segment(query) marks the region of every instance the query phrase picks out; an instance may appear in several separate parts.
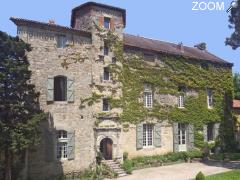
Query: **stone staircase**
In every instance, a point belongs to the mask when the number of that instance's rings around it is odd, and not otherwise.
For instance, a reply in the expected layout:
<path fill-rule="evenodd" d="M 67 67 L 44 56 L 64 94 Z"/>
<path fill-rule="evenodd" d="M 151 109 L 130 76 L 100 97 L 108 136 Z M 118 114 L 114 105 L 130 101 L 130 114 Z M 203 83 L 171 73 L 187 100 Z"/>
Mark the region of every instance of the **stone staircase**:
<path fill-rule="evenodd" d="M 118 177 L 126 176 L 127 175 L 126 173 L 121 167 L 120 163 L 112 160 L 102 160 L 102 164 L 103 163 L 106 165 L 116 173 L 118 174 Z"/>

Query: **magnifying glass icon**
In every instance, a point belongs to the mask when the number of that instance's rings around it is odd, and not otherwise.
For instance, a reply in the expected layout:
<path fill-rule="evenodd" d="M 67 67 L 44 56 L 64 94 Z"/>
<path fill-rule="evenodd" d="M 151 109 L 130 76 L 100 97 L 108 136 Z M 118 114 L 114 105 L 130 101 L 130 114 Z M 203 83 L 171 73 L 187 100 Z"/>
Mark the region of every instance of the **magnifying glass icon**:
<path fill-rule="evenodd" d="M 239 5 L 238 4 L 237 0 L 233 1 L 232 1 L 229 8 L 228 7 L 227 12 L 231 12 L 229 11 L 233 8 L 235 8 Z"/>

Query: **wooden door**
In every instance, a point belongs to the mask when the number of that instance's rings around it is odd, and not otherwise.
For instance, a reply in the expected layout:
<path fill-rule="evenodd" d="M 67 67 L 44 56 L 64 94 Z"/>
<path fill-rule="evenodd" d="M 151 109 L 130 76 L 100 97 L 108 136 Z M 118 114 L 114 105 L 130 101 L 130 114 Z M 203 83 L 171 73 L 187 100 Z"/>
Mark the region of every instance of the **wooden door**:
<path fill-rule="evenodd" d="M 113 143 L 111 139 L 107 138 L 106 138 L 102 140 L 100 146 L 100 150 L 105 160 L 111 160 L 112 158 L 112 145 Z"/>

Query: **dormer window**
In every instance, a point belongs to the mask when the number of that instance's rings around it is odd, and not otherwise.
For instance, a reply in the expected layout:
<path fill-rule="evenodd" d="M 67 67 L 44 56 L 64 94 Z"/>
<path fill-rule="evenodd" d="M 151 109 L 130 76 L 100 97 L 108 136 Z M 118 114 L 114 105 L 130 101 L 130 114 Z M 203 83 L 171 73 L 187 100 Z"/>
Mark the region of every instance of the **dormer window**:
<path fill-rule="evenodd" d="M 59 35 L 57 38 L 57 47 L 60 48 L 65 48 L 66 46 L 66 42 L 67 40 L 65 35 Z"/>
<path fill-rule="evenodd" d="M 110 29 L 110 18 L 106 17 L 104 17 L 104 28 L 109 29 Z"/>

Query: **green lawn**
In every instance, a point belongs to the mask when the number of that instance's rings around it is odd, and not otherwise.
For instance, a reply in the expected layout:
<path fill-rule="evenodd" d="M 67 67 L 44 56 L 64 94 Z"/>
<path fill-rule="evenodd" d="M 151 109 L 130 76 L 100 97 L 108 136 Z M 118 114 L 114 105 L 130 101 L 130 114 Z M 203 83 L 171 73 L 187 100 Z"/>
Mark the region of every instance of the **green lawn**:
<path fill-rule="evenodd" d="M 207 175 L 206 180 L 240 180 L 240 170 L 234 170 L 224 173 L 222 173 L 214 175 L 208 176 Z"/>

